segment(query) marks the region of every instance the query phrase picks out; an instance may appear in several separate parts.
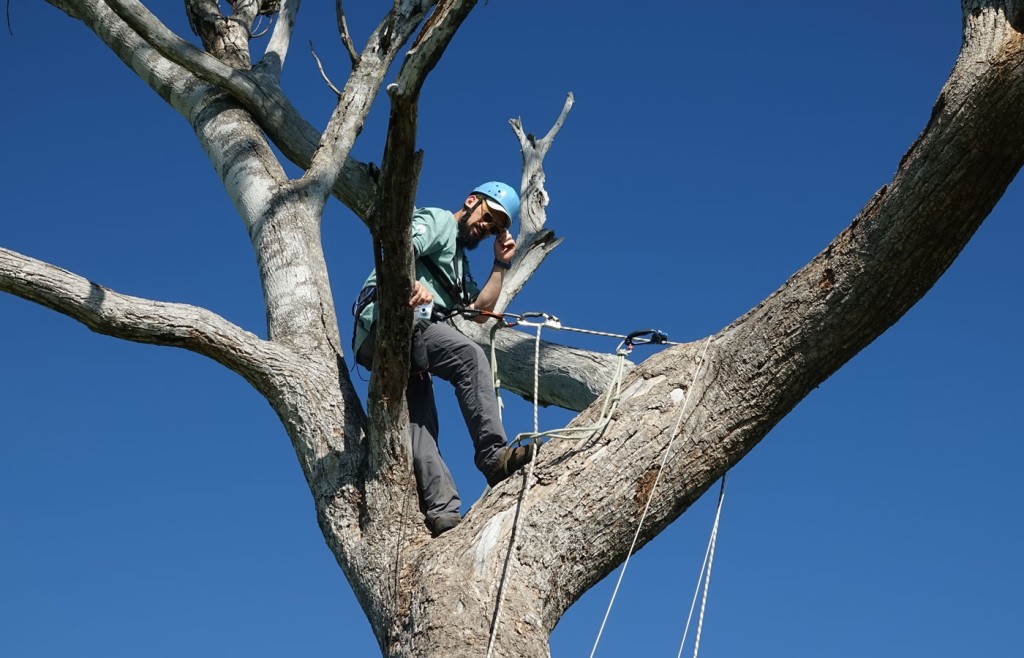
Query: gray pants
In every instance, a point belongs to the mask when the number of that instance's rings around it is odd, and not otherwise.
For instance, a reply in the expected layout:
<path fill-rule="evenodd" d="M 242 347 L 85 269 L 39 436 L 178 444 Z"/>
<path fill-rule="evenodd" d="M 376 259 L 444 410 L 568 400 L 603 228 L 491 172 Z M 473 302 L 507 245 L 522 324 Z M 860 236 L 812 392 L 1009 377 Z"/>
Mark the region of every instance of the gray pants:
<path fill-rule="evenodd" d="M 474 446 L 474 462 L 483 473 L 496 460 L 498 451 L 506 444 L 506 436 L 501 423 L 488 360 L 477 344 L 446 323 L 433 323 L 424 328 L 422 334 L 429 365 L 427 373 L 410 373 L 407 392 L 413 465 L 418 487 L 421 509 L 429 522 L 441 516 L 458 514 L 461 503 L 454 481 L 441 456 L 438 446 L 439 425 L 430 374 L 452 383 L 464 419 Z"/>

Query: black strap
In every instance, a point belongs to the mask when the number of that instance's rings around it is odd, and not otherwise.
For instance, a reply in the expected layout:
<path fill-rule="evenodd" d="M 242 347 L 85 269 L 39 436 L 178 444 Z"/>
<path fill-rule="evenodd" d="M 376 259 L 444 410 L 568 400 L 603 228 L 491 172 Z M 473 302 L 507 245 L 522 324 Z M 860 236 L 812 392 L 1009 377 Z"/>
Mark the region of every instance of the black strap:
<path fill-rule="evenodd" d="M 361 290 L 352 306 L 352 315 L 357 318 L 368 305 L 376 301 L 376 285 L 370 285 Z"/>
<path fill-rule="evenodd" d="M 468 305 L 471 301 L 466 294 L 459 282 L 451 282 L 448 277 L 434 261 L 428 256 L 423 256 L 418 259 L 430 272 L 433 277 L 441 286 L 457 306 L 461 306 Z M 456 259 L 464 257 L 460 252 L 456 252 Z"/>

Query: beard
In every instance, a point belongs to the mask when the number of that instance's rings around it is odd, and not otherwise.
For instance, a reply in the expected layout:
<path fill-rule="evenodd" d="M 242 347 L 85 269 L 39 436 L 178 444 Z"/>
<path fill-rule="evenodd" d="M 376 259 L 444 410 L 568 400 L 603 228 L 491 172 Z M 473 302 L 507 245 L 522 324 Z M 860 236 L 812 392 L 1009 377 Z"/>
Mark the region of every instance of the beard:
<path fill-rule="evenodd" d="M 457 246 L 467 250 L 473 250 L 480 244 L 481 238 L 473 236 L 465 222 L 458 222 L 457 229 L 457 238 L 456 242 Z"/>

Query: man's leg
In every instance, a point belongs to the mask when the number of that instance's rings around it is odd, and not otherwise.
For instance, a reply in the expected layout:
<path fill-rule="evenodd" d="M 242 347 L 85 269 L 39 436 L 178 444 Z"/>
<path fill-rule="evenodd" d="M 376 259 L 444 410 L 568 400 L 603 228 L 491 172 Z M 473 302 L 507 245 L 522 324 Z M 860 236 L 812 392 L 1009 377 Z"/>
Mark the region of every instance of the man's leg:
<path fill-rule="evenodd" d="M 493 467 L 507 441 L 500 417 L 488 360 L 480 346 L 446 323 L 435 323 L 424 329 L 423 334 L 430 366 L 430 372 L 450 382 L 454 387 L 461 410 L 474 445 L 476 467 L 485 473 Z"/>
<path fill-rule="evenodd" d="M 437 441 L 439 427 L 432 385 L 429 374 L 410 374 L 407 390 L 407 400 L 409 411 L 409 428 L 414 468 L 422 511 L 425 515 L 427 524 L 436 535 L 441 524 L 449 524 L 447 529 L 457 524 L 461 502 L 451 475 L 440 454 Z"/>

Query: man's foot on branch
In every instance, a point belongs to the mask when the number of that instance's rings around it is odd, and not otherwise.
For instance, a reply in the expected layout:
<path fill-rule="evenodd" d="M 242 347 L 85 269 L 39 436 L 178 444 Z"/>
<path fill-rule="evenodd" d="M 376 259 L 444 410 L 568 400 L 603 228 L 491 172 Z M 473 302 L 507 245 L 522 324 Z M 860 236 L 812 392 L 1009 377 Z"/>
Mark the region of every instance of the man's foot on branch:
<path fill-rule="evenodd" d="M 448 514 L 427 520 L 427 524 L 431 532 L 432 537 L 437 537 L 458 525 L 461 521 L 461 517 L 457 514 Z"/>
<path fill-rule="evenodd" d="M 498 456 L 484 474 L 490 487 L 494 487 L 531 461 L 534 449 L 531 445 L 512 448 L 507 446 L 499 451 Z"/>

